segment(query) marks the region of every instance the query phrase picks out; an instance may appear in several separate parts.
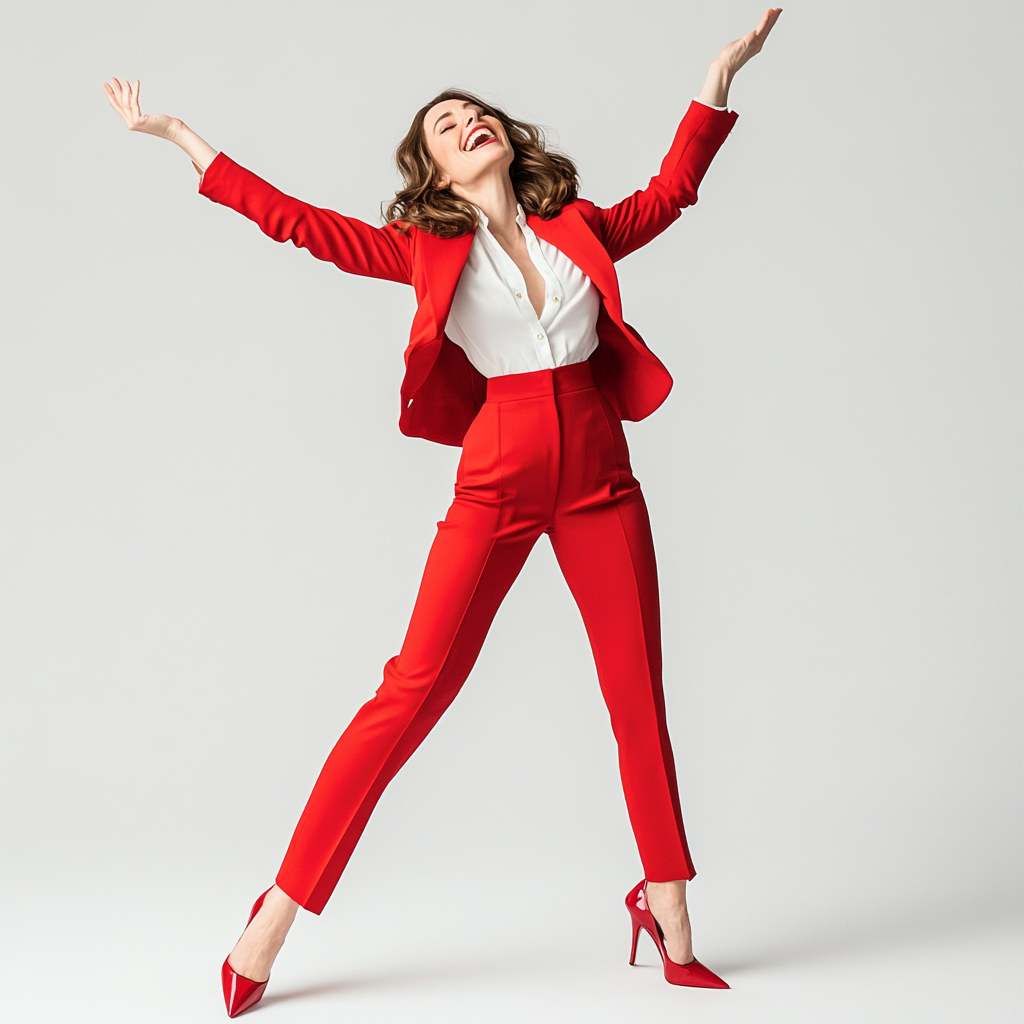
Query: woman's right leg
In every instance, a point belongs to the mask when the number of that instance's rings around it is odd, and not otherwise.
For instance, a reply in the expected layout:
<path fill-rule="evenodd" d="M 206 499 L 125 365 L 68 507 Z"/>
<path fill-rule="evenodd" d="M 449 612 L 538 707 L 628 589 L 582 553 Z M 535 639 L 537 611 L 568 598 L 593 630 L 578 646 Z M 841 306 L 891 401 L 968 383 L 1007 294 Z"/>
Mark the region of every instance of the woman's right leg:
<path fill-rule="evenodd" d="M 455 498 L 432 544 L 402 650 L 385 667 L 383 682 L 373 699 L 359 710 L 326 761 L 299 821 L 276 880 L 278 886 L 302 907 L 319 914 L 328 900 L 382 792 L 452 702 L 472 668 L 497 609 L 547 523 L 551 486 L 558 481 L 547 470 L 552 439 L 538 441 L 536 429 L 513 430 L 502 418 L 500 406 L 487 401 L 466 435 L 455 485 Z M 543 425 L 555 421 L 551 399 L 537 413 Z"/>
<path fill-rule="evenodd" d="M 374 698 L 362 706 L 329 755 L 300 818 L 276 880 L 279 887 L 307 910 L 319 914 L 328 900 L 381 794 L 457 695 L 474 664 L 494 616 L 539 535 L 539 531 L 502 527 L 501 509 L 456 499 L 433 542 L 401 653 L 386 664 L 383 681 Z"/>
<path fill-rule="evenodd" d="M 385 666 L 383 682 L 373 699 L 361 707 L 327 758 L 300 818 L 271 892 L 229 957 L 230 966 L 239 974 L 256 981 L 265 980 L 300 905 L 319 915 L 332 892 L 378 800 L 387 785 L 452 702 L 472 668 L 497 609 L 521 569 L 541 530 L 507 523 L 501 508 L 457 499 L 440 525 L 427 562 L 402 651 Z"/>
<path fill-rule="evenodd" d="M 559 485 L 560 424 L 555 403 L 554 370 L 498 379 L 498 395 L 490 396 L 465 437 L 453 502 L 433 544 L 402 650 L 387 666 L 376 697 L 361 708 L 329 756 L 301 816 L 276 881 L 283 899 L 268 899 L 250 927 L 266 927 L 270 943 L 291 907 L 287 900 L 319 914 L 329 898 L 382 791 L 453 700 L 472 667 L 496 611 L 541 532 L 548 528 Z M 239 943 L 239 960 L 233 953 L 229 965 L 245 976 Z M 270 903 L 279 909 L 271 921 Z M 564 371 L 579 374 L 579 367 Z"/>

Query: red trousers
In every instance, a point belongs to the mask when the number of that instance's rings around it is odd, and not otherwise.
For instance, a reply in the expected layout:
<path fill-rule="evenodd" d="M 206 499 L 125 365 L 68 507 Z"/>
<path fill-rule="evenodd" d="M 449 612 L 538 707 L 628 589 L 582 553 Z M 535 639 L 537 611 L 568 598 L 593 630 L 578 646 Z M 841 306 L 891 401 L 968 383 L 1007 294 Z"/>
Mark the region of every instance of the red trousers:
<path fill-rule="evenodd" d="M 647 879 L 658 881 L 693 878 L 694 872 L 684 833 L 663 701 L 659 603 L 655 557 L 645 502 L 631 471 L 622 424 L 594 385 L 588 362 L 564 367 L 489 379 L 486 401 L 466 435 L 452 504 L 432 546 L 401 653 L 387 663 L 377 695 L 360 709 L 329 755 L 301 816 L 276 880 L 281 889 L 307 909 L 319 914 L 327 902 L 383 790 L 453 701 L 475 662 L 495 613 L 541 533 L 548 533 L 559 565 L 583 616 L 617 744 L 621 777 L 629 816 Z"/>

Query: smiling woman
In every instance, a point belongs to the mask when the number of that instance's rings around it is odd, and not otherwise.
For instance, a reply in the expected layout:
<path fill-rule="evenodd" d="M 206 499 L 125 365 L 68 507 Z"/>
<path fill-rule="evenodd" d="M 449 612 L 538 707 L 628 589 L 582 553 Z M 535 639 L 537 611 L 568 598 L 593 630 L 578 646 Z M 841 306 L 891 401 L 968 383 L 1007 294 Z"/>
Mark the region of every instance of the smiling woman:
<path fill-rule="evenodd" d="M 201 174 L 200 193 L 250 218 L 275 241 L 289 241 L 346 271 L 414 286 L 418 304 L 408 345 L 399 424 L 404 433 L 462 447 L 453 502 L 431 548 L 403 646 L 384 668 L 383 683 L 343 732 L 313 788 L 274 883 L 257 901 L 242 936 L 222 966 L 223 993 L 230 1017 L 258 1003 L 299 906 L 318 914 L 325 907 L 382 793 L 454 699 L 472 668 L 497 610 L 539 537 L 546 533 L 584 619 L 618 748 L 624 794 L 645 877 L 626 896 L 635 953 L 640 930 L 648 932 L 660 954 L 669 983 L 713 989 L 729 986 L 693 958 L 685 886 L 695 873 L 684 832 L 663 694 L 657 572 L 646 504 L 631 470 L 622 421 L 644 419 L 665 400 L 673 383 L 666 369 L 623 318 L 614 263 L 651 240 L 697 200 L 697 188 L 737 117 L 725 109 L 731 78 L 760 48 L 781 12 L 768 10 L 757 30 L 726 46 L 711 66 L 703 90 L 684 115 L 659 171 L 646 188 L 605 209 L 579 197 L 573 161 L 547 149 L 541 131 L 464 92 L 446 91 L 418 111 L 395 156 L 405 184 L 388 207 L 386 225 L 379 227 L 289 197 L 207 144 L 178 119 L 140 113 L 138 84 L 110 80 L 105 91 L 131 129 L 167 138 L 186 151 Z"/>
<path fill-rule="evenodd" d="M 461 152 L 478 154 L 481 147 L 491 144 L 486 160 L 476 162 L 481 175 L 493 164 L 505 162 L 512 187 L 525 212 L 548 220 L 558 214 L 563 206 L 577 198 L 578 180 L 575 164 L 565 155 L 549 151 L 540 127 L 511 118 L 506 112 L 466 92 L 451 90 L 441 93 L 417 112 L 407 133 L 396 150 L 395 159 L 405 183 L 385 211 L 386 220 L 411 224 L 442 237 L 454 237 L 475 229 L 479 223 L 478 208 L 451 188 L 451 177 L 443 174 L 438 165 L 443 153 L 450 159 Z"/>

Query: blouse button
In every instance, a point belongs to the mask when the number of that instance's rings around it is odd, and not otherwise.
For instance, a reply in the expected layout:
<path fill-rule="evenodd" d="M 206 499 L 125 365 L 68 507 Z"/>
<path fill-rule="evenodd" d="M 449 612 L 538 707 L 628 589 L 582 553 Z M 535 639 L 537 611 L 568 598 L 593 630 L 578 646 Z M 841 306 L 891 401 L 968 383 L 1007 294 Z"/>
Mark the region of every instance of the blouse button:
<path fill-rule="evenodd" d="M 519 299 L 523 298 L 522 297 L 522 293 L 517 291 L 516 296 Z"/>
<path fill-rule="evenodd" d="M 554 302 L 558 302 L 559 301 L 559 297 L 557 296 L 556 295 L 553 299 Z"/>
<path fill-rule="evenodd" d="M 543 334 L 538 334 L 537 337 L 538 340 L 543 340 L 544 336 Z"/>

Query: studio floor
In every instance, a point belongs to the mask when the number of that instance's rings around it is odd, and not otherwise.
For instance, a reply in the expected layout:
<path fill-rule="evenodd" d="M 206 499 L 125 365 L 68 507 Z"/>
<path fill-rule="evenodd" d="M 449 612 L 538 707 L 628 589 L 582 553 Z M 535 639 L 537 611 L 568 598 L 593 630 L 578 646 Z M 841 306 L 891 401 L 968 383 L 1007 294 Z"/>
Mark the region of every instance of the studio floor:
<path fill-rule="evenodd" d="M 805 931 L 790 927 L 780 942 L 732 943 L 718 935 L 700 957 L 731 982 L 731 992 L 688 990 L 668 986 L 661 978 L 653 947 L 643 938 L 639 966 L 626 965 L 628 928 L 623 907 L 582 913 L 578 930 L 550 890 L 482 895 L 481 885 L 450 880 L 439 886 L 424 885 L 419 899 L 392 890 L 353 892 L 333 914 L 301 916 L 277 965 L 265 998 L 246 1018 L 255 1022 L 379 1022 L 383 1024 L 521 1022 L 629 1022 L 658 1019 L 716 1024 L 917 1024 L 991 1024 L 1021 1021 L 1024 924 L 998 912 L 944 925 L 911 920 L 875 933 L 862 925 Z M 234 940 L 236 902 L 186 884 L 132 882 L 118 889 L 111 879 L 81 877 L 65 891 L 30 881 L 12 885 L 6 900 L 4 1019 L 14 1024 L 224 1021 L 218 978 L 219 963 Z"/>

